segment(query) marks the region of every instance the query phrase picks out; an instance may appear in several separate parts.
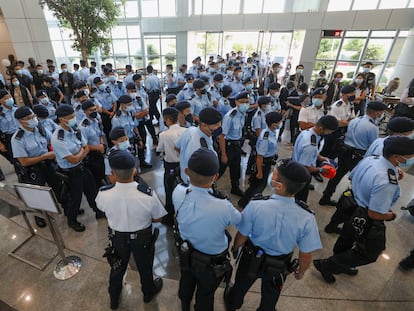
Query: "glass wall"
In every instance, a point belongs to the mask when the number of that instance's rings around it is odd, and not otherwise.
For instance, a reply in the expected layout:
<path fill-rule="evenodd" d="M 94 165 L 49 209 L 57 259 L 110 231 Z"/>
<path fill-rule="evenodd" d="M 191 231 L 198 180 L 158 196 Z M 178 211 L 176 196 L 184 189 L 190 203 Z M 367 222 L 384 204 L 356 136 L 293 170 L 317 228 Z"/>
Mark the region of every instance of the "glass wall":
<path fill-rule="evenodd" d="M 386 9 L 396 9 L 413 7 L 414 1 L 406 0 L 329 0 L 328 8 L 327 11 L 337 11 L 360 10 L 365 10 Z"/>
<path fill-rule="evenodd" d="M 316 78 L 320 70 L 324 69 L 327 71 L 328 81 L 332 78 L 334 72 L 341 71 L 344 75 L 343 83 L 351 83 L 357 73 L 361 71 L 361 65 L 368 61 L 373 62 L 373 67 L 372 71 L 377 75 L 377 83 L 380 89 L 384 87 L 394 76 L 395 65 L 408 33 L 407 31 L 400 31 L 392 30 L 390 31 L 345 31 L 342 37 L 321 38 L 319 49 L 316 58 L 312 76 L 312 80 Z"/>

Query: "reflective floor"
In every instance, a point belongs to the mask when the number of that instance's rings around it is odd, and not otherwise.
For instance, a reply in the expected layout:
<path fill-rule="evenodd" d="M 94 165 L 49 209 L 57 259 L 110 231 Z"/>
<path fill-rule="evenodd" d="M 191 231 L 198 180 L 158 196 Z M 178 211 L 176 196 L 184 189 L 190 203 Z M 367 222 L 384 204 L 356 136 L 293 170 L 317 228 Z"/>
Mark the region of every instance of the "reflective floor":
<path fill-rule="evenodd" d="M 107 223 L 105 219 L 96 220 L 92 211 L 87 205 L 86 200 L 82 202 L 85 213 L 78 218 L 86 227 L 86 232 L 78 233 L 68 228 L 63 215 L 57 215 L 53 217 L 61 232 L 66 246 L 65 255 L 75 255 L 81 258 L 84 265 L 78 274 L 69 280 L 61 281 L 54 278 L 53 270 L 60 258 L 51 259 L 56 252 L 50 232 L 46 229 L 37 229 L 37 236 L 29 241 L 18 253 L 22 256 L 40 264 L 53 260 L 44 271 L 40 271 L 8 255 L 10 251 L 22 242 L 29 234 L 22 217 L 14 205 L 18 203 L 9 188 L 16 180 L 12 167 L 1 157 L 0 164 L 6 175 L 6 181 L 0 184 L 0 198 L 10 203 L 0 203 L 0 310 L 28 310 L 32 311 L 98 310 L 109 310 L 109 297 L 107 293 L 109 266 L 102 256 L 107 243 Z M 281 310 L 414 310 L 414 272 L 402 272 L 397 267 L 398 263 L 414 246 L 413 232 L 414 228 L 414 218 L 406 212 L 400 210 L 400 206 L 406 204 L 414 195 L 414 176 L 407 174 L 402 183 L 402 196 L 394 207 L 398 217 L 394 222 L 387 223 L 387 248 L 376 263 L 361 268 L 357 277 L 337 275 L 337 282 L 332 285 L 325 284 L 312 265 L 302 281 L 296 281 L 293 277 L 289 277 L 277 306 Z M 180 310 L 180 305 L 177 295 L 179 274 L 177 253 L 174 247 L 172 233 L 170 229 L 161 224 L 157 224 L 160 230 L 160 236 L 157 242 L 154 266 L 154 274 L 164 277 L 164 286 L 159 296 L 149 304 L 143 304 L 139 281 L 139 277 L 132 259 L 124 283 L 120 310 Z M 326 184 L 326 180 L 322 183 L 312 180 L 316 190 L 310 193 L 309 202 L 316 215 L 324 248 L 314 254 L 315 259 L 329 256 L 337 236 L 324 233 L 323 229 L 333 212 L 333 207 L 320 207 L 317 203 Z M 164 199 L 162 180 L 163 170 L 153 150 L 148 146 L 147 159 L 152 158 L 155 169 L 142 173 L 142 178 L 155 189 L 161 199 Z M 256 282 L 248 294 L 242 310 L 256 310 L 260 299 L 260 283 Z M 292 148 L 280 142 L 278 153 L 280 158 L 290 156 Z M 228 172 L 218 182 L 219 188 L 229 191 L 230 186 Z M 224 310 L 222 299 L 223 288 L 219 288 L 216 294 L 216 310 Z M 345 179 L 338 188 L 335 198 L 346 188 L 347 183 Z M 246 167 L 247 157 L 243 159 L 242 168 Z M 232 201 L 235 205 L 238 199 L 232 195 Z M 231 233 L 235 234 L 235 228 L 229 228 Z M 34 216 L 28 216 L 32 222 Z"/>

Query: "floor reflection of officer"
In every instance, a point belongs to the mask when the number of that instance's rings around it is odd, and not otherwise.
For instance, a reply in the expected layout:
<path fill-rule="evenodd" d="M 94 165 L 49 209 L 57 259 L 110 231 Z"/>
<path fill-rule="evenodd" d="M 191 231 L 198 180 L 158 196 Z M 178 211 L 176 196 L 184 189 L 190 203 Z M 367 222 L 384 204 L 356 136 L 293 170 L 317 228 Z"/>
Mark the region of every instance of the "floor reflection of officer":
<path fill-rule="evenodd" d="M 244 208 L 255 194 L 262 193 L 266 186 L 267 181 L 271 168 L 272 163 L 275 159 L 277 143 L 277 130 L 282 120 L 282 115 L 277 112 L 270 112 L 265 116 L 266 124 L 266 129 L 263 130 L 258 139 L 255 147 L 257 151 L 256 159 L 256 163 L 253 168 L 253 171 L 249 179 L 249 187 L 245 192 L 242 198 L 238 201 L 238 205 L 240 208 Z"/>
<path fill-rule="evenodd" d="M 108 220 L 110 240 L 121 262 L 119 267 L 112 266 L 109 281 L 109 291 L 111 302 L 111 309 L 118 309 L 122 287 L 123 278 L 127 268 L 131 253 L 132 253 L 140 275 L 144 303 L 149 303 L 162 288 L 163 283 L 161 278 L 153 279 L 153 266 L 156 236 L 152 231 L 152 222 L 159 222 L 166 213 L 158 198 L 149 187 L 137 183 L 133 180 L 137 172 L 135 166 L 135 158 L 127 151 L 115 150 L 109 155 L 109 162 L 116 179 L 117 184 L 101 188 L 96 200 L 98 208 L 104 212 Z"/>
<path fill-rule="evenodd" d="M 56 195 L 59 195 L 59 181 L 55 171 L 55 165 L 54 163 L 55 155 L 53 151 L 49 151 L 48 147 L 52 134 L 40 125 L 33 111 L 28 106 L 24 106 L 17 109 L 15 113 L 15 117 L 19 123 L 19 128 L 13 136 L 11 142 L 13 152 L 13 156 L 18 162 L 15 166 L 19 182 L 43 186 L 47 183 L 54 191 Z M 35 222 L 38 227 L 46 227 L 45 221 L 42 217 L 35 216 Z"/>
<path fill-rule="evenodd" d="M 345 225 L 333 249 L 333 256 L 325 259 L 315 260 L 314 265 L 327 283 L 333 284 L 336 280 L 333 274 L 357 275 L 358 271 L 355 267 L 366 265 L 375 262 L 385 248 L 386 242 L 384 221 L 393 221 L 397 216 L 391 209 L 400 195 L 400 187 L 398 181 L 404 176 L 398 172 L 398 166 L 411 162 L 414 156 L 414 140 L 401 136 L 388 137 L 384 142 L 383 156 L 369 157 L 363 159 L 350 174 L 353 194 L 358 206 L 353 214 Z"/>
<path fill-rule="evenodd" d="M 214 304 L 214 294 L 224 276 L 217 271 L 218 266 L 226 266 L 231 269 L 228 256 L 228 238 L 225 232 L 226 227 L 238 224 L 242 216 L 225 197 L 211 190 L 212 183 L 218 178 L 219 162 L 215 152 L 201 147 L 193 153 L 188 162 L 186 172 L 190 179 L 190 188 L 179 184 L 174 191 L 173 196 L 174 207 L 176 211 L 176 217 L 182 242 L 180 249 L 183 249 L 184 242 L 190 247 L 189 252 L 190 260 L 186 263 L 184 254 L 180 254 L 181 275 L 178 295 L 181 301 L 181 310 L 189 311 L 194 292 L 196 290 L 195 305 L 194 310 L 212 311 Z"/>
<path fill-rule="evenodd" d="M 236 310 L 242 306 L 245 294 L 258 278 L 262 278 L 260 307 L 256 310 L 270 311 L 274 310 L 284 283 L 289 272 L 293 272 L 296 279 L 302 279 L 311 262 L 313 251 L 322 248 L 317 225 L 313 212 L 304 205 L 298 205 L 295 201 L 295 193 L 306 185 L 311 176 L 304 166 L 292 160 L 286 159 L 278 161 L 272 175 L 269 184 L 273 192 L 271 197 L 251 201 L 242 214 L 242 220 L 237 227 L 238 229 L 233 247 L 233 254 L 236 254 L 239 247 L 244 246 L 238 267 L 234 284 L 225 300 L 228 311 Z M 291 266 L 291 257 L 296 246 L 299 246 L 299 266 L 295 267 Z"/>
<path fill-rule="evenodd" d="M 66 211 L 69 227 L 80 233 L 85 230 L 85 226 L 77 221 L 77 217 L 82 199 L 82 192 L 86 197 L 89 205 L 95 212 L 95 217 L 98 219 L 104 216 L 96 207 L 95 199 L 97 192 L 97 188 L 93 176 L 88 168 L 86 168 L 82 162 L 89 152 L 85 139 L 77 127 L 75 113 L 71 106 L 64 104 L 57 108 L 56 113 L 60 125 L 55 131 L 52 136 L 51 143 L 56 156 L 59 172 L 64 175 L 69 189 L 67 206 Z"/>

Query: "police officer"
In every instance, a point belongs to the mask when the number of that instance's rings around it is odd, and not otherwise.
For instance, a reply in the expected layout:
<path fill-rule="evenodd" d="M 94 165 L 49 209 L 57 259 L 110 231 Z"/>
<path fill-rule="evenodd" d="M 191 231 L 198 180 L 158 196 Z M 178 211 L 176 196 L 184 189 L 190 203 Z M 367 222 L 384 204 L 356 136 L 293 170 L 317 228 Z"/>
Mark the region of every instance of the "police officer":
<path fill-rule="evenodd" d="M 94 94 L 95 99 L 101 104 L 102 108 L 101 117 L 102 119 L 103 129 L 109 143 L 109 133 L 111 129 L 111 119 L 114 115 L 117 108 L 116 104 L 117 98 L 113 92 L 104 82 L 100 77 L 96 77 L 93 81 L 97 88 L 97 90 Z"/>
<path fill-rule="evenodd" d="M 178 78 L 178 76 L 173 73 L 173 65 L 171 64 L 167 64 L 166 67 L 166 75 L 164 78 L 164 85 L 166 86 L 167 90 L 167 94 L 172 94 L 177 95 L 179 91 Z"/>
<path fill-rule="evenodd" d="M 212 105 L 207 95 L 207 92 L 205 88 L 205 84 L 204 80 L 200 79 L 198 79 L 194 81 L 193 86 L 195 93 L 191 99 L 189 101 L 192 107 L 193 118 L 195 122 L 199 122 L 199 115 L 201 110 L 208 107 L 211 107 Z"/>
<path fill-rule="evenodd" d="M 366 62 L 366 63 L 361 66 L 363 66 L 362 70 L 364 75 L 366 87 L 368 88 L 369 99 L 374 100 L 375 98 L 376 80 L 376 76 L 375 73 L 371 72 L 373 66 L 372 62 Z"/>
<path fill-rule="evenodd" d="M 366 152 L 364 157 L 373 156 L 381 156 L 383 151 L 384 140 L 391 136 L 407 136 L 414 139 L 414 120 L 410 119 L 406 117 L 394 117 L 387 123 L 387 127 L 388 137 L 380 137 L 375 140 L 370 146 Z"/>
<path fill-rule="evenodd" d="M 397 214 L 390 210 L 400 196 L 400 187 L 398 182 L 401 177 L 397 169 L 399 165 L 409 162 L 414 156 L 414 140 L 401 136 L 388 137 L 384 142 L 383 156 L 369 157 L 362 160 L 350 174 L 353 194 L 358 206 L 349 220 L 345 225 L 333 249 L 333 256 L 325 259 L 315 260 L 314 265 L 327 283 L 332 284 L 336 280 L 333 274 L 344 273 L 350 275 L 356 275 L 358 271 L 356 267 L 375 262 L 385 248 L 386 239 L 384 221 L 391 221 L 395 219 Z"/>
<path fill-rule="evenodd" d="M 87 99 L 82 104 L 82 109 L 86 117 L 80 122 L 79 127 L 89 149 L 89 153 L 85 159 L 85 165 L 87 165 L 94 177 L 98 188 L 105 184 L 105 174 L 104 155 L 106 147 L 104 143 L 104 135 L 101 124 L 98 120 L 98 114 L 96 105 L 92 99 Z"/>
<path fill-rule="evenodd" d="M 268 90 L 268 95 L 271 99 L 271 111 L 281 112 L 283 110 L 286 110 L 286 107 L 282 107 L 284 108 L 282 109 L 281 103 L 279 98 L 280 96 L 280 90 L 281 86 L 280 83 L 270 83 Z"/>
<path fill-rule="evenodd" d="M 294 276 L 298 280 L 302 279 L 312 260 L 312 252 L 322 248 L 317 225 L 313 212 L 308 209 L 306 205 L 296 203 L 294 197 L 297 192 L 306 185 L 311 176 L 304 166 L 292 160 L 284 159 L 278 161 L 272 175 L 269 184 L 273 192 L 272 196 L 261 199 L 251 201 L 242 214 L 242 220 L 237 227 L 238 229 L 233 247 L 233 253 L 235 255 L 240 246 L 244 246 L 236 275 L 235 283 L 225 300 L 228 311 L 232 311 L 241 307 L 245 295 L 257 278 L 262 278 L 261 295 L 261 301 L 258 310 L 269 311 L 274 310 L 285 280 L 289 272 L 294 272 Z M 299 249 L 299 263 L 298 267 L 292 267 L 291 262 L 292 254 L 297 245 Z"/>
<path fill-rule="evenodd" d="M 373 102 L 368 103 L 367 108 L 366 115 L 352 120 L 349 124 L 347 134 L 346 132 L 343 148 L 338 155 L 338 168 L 335 177 L 329 180 L 326 188 L 323 193 L 323 195 L 319 202 L 320 205 L 331 205 L 335 206 L 337 202 L 331 200 L 331 196 L 335 191 L 337 186 L 347 172 L 351 171 L 358 163 L 363 158 L 365 153 L 369 147 L 379 135 L 379 130 L 377 125 L 382 117 L 388 106 L 381 102 Z"/>
<path fill-rule="evenodd" d="M 158 121 L 160 117 L 160 114 L 156 105 L 158 101 L 158 100 L 162 100 L 161 91 L 161 87 L 160 82 L 157 76 L 153 74 L 153 67 L 149 64 L 146 69 L 147 69 L 148 76 L 144 82 L 146 91 L 147 91 L 149 98 L 149 108 L 150 118 L 151 122 L 152 122 L 154 115 Z"/>
<path fill-rule="evenodd" d="M 153 279 L 153 265 L 155 244 L 158 228 L 152 234 L 152 222 L 159 222 L 166 213 L 156 194 L 149 187 L 134 182 L 134 176 L 137 172 L 135 166 L 135 159 L 129 152 L 118 150 L 110 153 L 109 162 L 116 179 L 116 184 L 102 188 L 96 199 L 97 206 L 106 216 L 108 220 L 110 241 L 120 262 L 120 266 L 112 265 L 109 280 L 109 291 L 111 303 L 111 309 L 118 309 L 122 288 L 122 281 L 132 252 L 140 277 L 144 303 L 149 303 L 161 290 L 163 283 L 161 278 Z"/>
<path fill-rule="evenodd" d="M 224 85 L 223 80 L 224 78 L 222 74 L 218 73 L 219 74 L 215 74 L 213 78 L 213 83 L 209 89 L 210 90 L 208 90 L 211 96 L 211 100 L 213 104 L 214 107 L 217 107 L 222 96 L 222 92 Z"/>
<path fill-rule="evenodd" d="M 212 185 L 218 177 L 219 163 L 217 156 L 214 152 L 205 148 L 200 148 L 191 155 L 186 172 L 190 178 L 190 186 L 178 185 L 173 194 L 173 201 L 176 212 L 176 218 L 180 236 L 177 240 L 180 251 L 181 276 L 178 295 L 181 301 L 182 311 L 189 311 L 194 292 L 196 290 L 195 311 L 205 310 L 212 311 L 214 303 L 214 294 L 226 273 L 231 273 L 231 267 L 229 262 L 228 247 L 230 242 L 225 232 L 226 226 L 237 225 L 242 217 L 226 197 L 215 191 L 211 190 Z M 185 250 L 186 245 L 189 249 Z"/>
<path fill-rule="evenodd" d="M 175 187 L 177 185 L 180 174 L 180 155 L 175 148 L 176 143 L 187 128 L 181 127 L 177 124 L 178 110 L 169 106 L 163 110 L 162 115 L 167 130 L 161 133 L 160 133 L 158 146 L 156 150 L 158 152 L 163 153 L 164 167 L 164 187 L 166 196 L 165 207 L 169 214 L 163 218 L 163 223 L 171 226 L 173 225 L 174 207 L 172 203 L 172 194 Z M 173 94 L 169 94 L 168 96 L 175 95 Z"/>
<path fill-rule="evenodd" d="M 44 105 L 47 109 L 49 113 L 48 117 L 53 120 L 57 119 L 56 118 L 55 113 L 57 106 L 56 102 L 52 101 L 48 98 L 47 94 L 44 90 L 40 90 L 36 92 L 36 97 L 39 103 L 40 104 Z"/>
<path fill-rule="evenodd" d="M 172 107 L 177 103 L 177 99 L 176 95 L 172 93 L 173 94 L 168 94 L 165 99 L 166 107 L 167 108 Z M 164 124 L 163 113 L 160 118 L 159 134 L 164 131 L 167 130 L 167 126 Z"/>
<path fill-rule="evenodd" d="M 179 102 L 188 100 L 193 97 L 194 93 L 193 83 L 194 81 L 194 76 L 191 74 L 186 74 L 185 77 L 186 83 L 182 90 L 178 93 L 177 97 L 177 101 Z"/>
<path fill-rule="evenodd" d="M 228 85 L 224 85 L 222 89 L 222 96 L 219 100 L 217 107 L 217 109 L 222 115 L 223 117 L 230 109 L 231 111 L 232 107 L 230 101 L 230 97 L 232 93 L 232 90 L 230 86 Z"/>
<path fill-rule="evenodd" d="M 35 105 L 31 108 L 36 115 L 38 119 L 40 124 L 51 133 L 53 133 L 57 127 L 57 125 L 54 121 L 49 118 L 48 119 L 49 113 L 49 112 L 45 106 L 43 105 L 37 104 L 39 105 Z"/>
<path fill-rule="evenodd" d="M 122 81 L 117 81 L 117 78 L 114 71 L 110 70 L 109 70 L 107 74 L 108 80 L 106 84 L 106 85 L 110 87 L 111 90 L 114 94 L 116 98 L 119 98 L 121 96 L 126 94 L 126 90 L 125 86 Z"/>
<path fill-rule="evenodd" d="M 188 166 L 188 162 L 193 152 L 202 147 L 214 150 L 212 136 L 217 137 L 221 133 L 222 115 L 215 109 L 211 107 L 202 109 L 199 116 L 199 127 L 191 127 L 186 130 L 176 142 L 176 147 L 180 154 L 180 171 L 181 177 L 184 183 L 188 183 L 188 177 L 184 170 Z"/>
<path fill-rule="evenodd" d="M 320 155 L 318 146 L 322 137 L 323 136 L 328 135 L 338 129 L 338 122 L 334 116 L 323 116 L 318 121 L 315 126 L 307 130 L 301 132 L 297 138 L 294 147 L 292 159 L 305 166 L 308 171 L 312 174 L 319 173 L 323 173 L 325 169 L 317 166 L 317 159 L 320 163 L 329 159 Z M 307 185 L 300 191 L 296 195 L 296 199 L 307 203 L 307 196 L 308 198 L 310 179 Z"/>
<path fill-rule="evenodd" d="M 233 73 L 233 77 L 232 81 L 229 82 L 230 87 L 231 86 L 233 93 L 233 95 L 237 94 L 243 90 L 244 88 L 242 81 L 243 75 L 242 69 L 240 66 L 236 66 L 238 67 L 235 67 Z"/>
<path fill-rule="evenodd" d="M 326 99 L 326 88 L 316 88 L 312 93 L 311 105 L 302 108 L 299 112 L 298 122 L 299 124 L 300 130 L 305 130 L 313 127 L 317 122 L 324 114 L 323 104 Z"/>
<path fill-rule="evenodd" d="M 93 176 L 90 171 L 82 162 L 89 152 L 89 149 L 86 141 L 77 127 L 75 114 L 73 108 L 67 104 L 62 104 L 57 108 L 56 113 L 57 118 L 60 124 L 52 135 L 51 144 L 55 153 L 58 166 L 58 173 L 65 175 L 66 183 L 69 189 L 67 207 L 65 211 L 68 219 L 68 225 L 77 232 L 81 232 L 85 230 L 85 226 L 81 223 L 77 221 L 77 217 L 82 199 L 82 191 L 85 195 L 89 205 L 95 212 L 95 217 L 98 219 L 105 216 L 96 208 L 95 200 L 97 192 L 97 188 Z"/>
<path fill-rule="evenodd" d="M 255 147 L 256 153 L 255 164 L 250 178 L 249 179 L 249 187 L 245 192 L 242 198 L 239 200 L 238 205 L 241 209 L 245 207 L 253 196 L 253 195 L 261 193 L 266 187 L 267 178 L 270 172 L 272 163 L 276 160 L 277 136 L 277 131 L 281 125 L 282 115 L 277 112 L 270 112 L 265 115 L 266 128 L 262 130 L 257 140 Z"/>
<path fill-rule="evenodd" d="M 14 163 L 11 145 L 11 139 L 13 135 L 18 129 L 18 125 L 17 121 L 14 116 L 15 112 L 17 108 L 14 104 L 14 100 L 7 90 L 1 89 L 0 92 L 0 154 L 8 160 L 12 164 Z"/>
<path fill-rule="evenodd" d="M 239 186 L 239 180 L 241 175 L 240 171 L 241 151 L 241 143 L 243 131 L 243 127 L 245 123 L 245 114 L 249 107 L 249 99 L 247 91 L 237 94 L 235 101 L 236 107 L 230 110 L 223 118 L 223 134 L 219 136 L 220 142 L 221 161 L 220 170 L 220 176 L 222 176 L 228 165 L 230 169 L 231 187 L 231 193 L 241 197 L 244 193 Z"/>
<path fill-rule="evenodd" d="M 187 101 L 183 101 L 181 102 L 177 102 L 174 106 L 178 111 L 178 122 L 179 126 L 187 128 L 193 125 L 193 119 L 192 115 L 191 104 Z"/>
<path fill-rule="evenodd" d="M 59 183 L 58 178 L 55 172 L 55 167 L 54 163 L 55 155 L 53 151 L 49 151 L 48 147 L 51 137 L 51 133 L 40 125 L 33 111 L 28 106 L 24 106 L 17 109 L 14 115 L 19 123 L 19 128 L 13 136 L 11 140 L 11 144 L 13 152 L 13 157 L 17 160 L 15 167 L 19 182 L 43 186 L 47 183 L 54 191 L 57 197 L 59 196 Z M 46 226 L 45 220 L 41 217 L 35 216 L 35 222 L 37 226 L 42 228 Z"/>

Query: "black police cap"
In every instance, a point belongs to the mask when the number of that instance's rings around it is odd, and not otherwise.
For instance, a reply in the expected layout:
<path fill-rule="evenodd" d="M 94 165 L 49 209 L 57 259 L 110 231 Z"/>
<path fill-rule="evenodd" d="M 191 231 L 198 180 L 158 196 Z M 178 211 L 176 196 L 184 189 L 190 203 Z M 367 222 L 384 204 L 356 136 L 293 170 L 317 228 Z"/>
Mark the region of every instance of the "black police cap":
<path fill-rule="evenodd" d="M 325 128 L 329 130 L 337 130 L 339 125 L 338 120 L 333 116 L 329 115 L 325 115 L 320 118 L 317 123 Z"/>
<path fill-rule="evenodd" d="M 271 103 L 271 98 L 268 96 L 260 96 L 258 100 L 258 105 L 260 106 L 265 105 Z"/>
<path fill-rule="evenodd" d="M 126 89 L 131 90 L 137 89 L 136 88 L 136 84 L 133 82 L 129 82 L 128 84 L 127 82 Z"/>
<path fill-rule="evenodd" d="M 252 81 L 250 76 L 248 77 L 247 77 L 241 82 L 244 84 L 246 84 Z"/>
<path fill-rule="evenodd" d="M 140 74 L 134 74 L 132 78 L 134 82 L 135 81 L 138 80 L 142 78 L 142 75 Z"/>
<path fill-rule="evenodd" d="M 94 100 L 90 99 L 86 100 L 82 103 L 82 110 L 86 111 L 87 110 L 90 108 L 95 106 L 95 104 Z"/>
<path fill-rule="evenodd" d="M 47 108 L 44 105 L 40 104 L 35 104 L 37 105 L 33 105 L 32 109 L 33 111 L 38 117 L 43 118 L 47 118 L 49 116 L 49 112 Z"/>
<path fill-rule="evenodd" d="M 179 112 L 176 108 L 172 107 L 168 107 L 166 108 L 162 111 L 162 115 L 165 117 L 166 116 L 171 116 L 178 115 L 178 111 Z"/>
<path fill-rule="evenodd" d="M 82 91 L 78 91 L 75 96 L 76 99 L 78 99 L 83 96 L 87 96 L 84 90 L 80 90 Z"/>
<path fill-rule="evenodd" d="M 167 103 L 175 99 L 177 99 L 177 98 L 175 94 L 168 94 L 166 97 L 165 102 L 167 102 Z"/>
<path fill-rule="evenodd" d="M 74 113 L 74 110 L 71 105 L 66 104 L 62 104 L 57 108 L 55 113 L 57 117 L 64 117 L 66 116 Z"/>
<path fill-rule="evenodd" d="M 215 74 L 213 78 L 214 81 L 222 81 L 224 78 L 222 74 L 218 73 L 219 74 Z"/>
<path fill-rule="evenodd" d="M 113 128 L 112 129 L 109 134 L 109 136 L 110 140 L 114 141 L 122 137 L 127 136 L 126 132 L 125 131 L 124 127 L 118 126 Z"/>
<path fill-rule="evenodd" d="M 321 87 L 317 88 L 311 93 L 311 95 L 312 97 L 316 95 L 324 95 L 328 92 L 327 91 L 325 88 Z"/>
<path fill-rule="evenodd" d="M 121 95 L 118 100 L 118 101 L 120 104 L 124 104 L 132 102 L 132 100 L 131 96 L 127 95 Z"/>
<path fill-rule="evenodd" d="M 222 93 L 223 97 L 227 97 L 228 96 L 232 93 L 232 89 L 230 85 L 224 85 L 222 89 Z"/>
<path fill-rule="evenodd" d="M 347 86 L 342 87 L 341 92 L 343 94 L 349 94 L 355 92 L 356 88 L 354 86 L 350 85 L 345 85 Z"/>
<path fill-rule="evenodd" d="M 409 155 L 414 154 L 414 140 L 409 138 L 410 137 L 402 136 L 390 136 L 384 140 L 384 147 L 383 152 L 384 154 L 393 155 Z"/>
<path fill-rule="evenodd" d="M 1 99 L 7 95 L 9 95 L 9 92 L 3 89 L 0 89 L 0 99 Z"/>
<path fill-rule="evenodd" d="M 240 71 L 243 69 L 239 66 L 237 66 L 234 68 L 234 72 L 236 71 Z"/>
<path fill-rule="evenodd" d="M 208 125 L 212 125 L 217 123 L 221 121 L 222 120 L 222 116 L 220 112 L 215 109 L 211 107 L 207 107 L 207 108 L 202 109 L 199 114 L 199 118 L 200 122 L 202 122 Z"/>
<path fill-rule="evenodd" d="M 183 101 L 176 103 L 174 106 L 177 110 L 182 112 L 184 110 L 191 107 L 191 104 L 187 101 Z"/>
<path fill-rule="evenodd" d="M 286 178 L 287 179 L 293 182 L 300 183 L 306 183 L 310 180 L 311 176 L 308 170 L 301 164 L 293 160 L 289 159 L 282 159 L 277 161 L 276 166 L 279 174 Z"/>
<path fill-rule="evenodd" d="M 20 107 L 15 111 L 14 116 L 17 119 L 21 119 L 29 115 L 33 114 L 33 111 L 27 106 L 22 106 L 24 107 Z"/>
<path fill-rule="evenodd" d="M 372 101 L 367 104 L 367 109 L 377 111 L 383 111 L 387 110 L 387 105 L 382 102 L 378 101 Z"/>
<path fill-rule="evenodd" d="M 204 82 L 205 85 L 205 83 L 209 83 L 210 79 L 209 81 L 209 77 L 205 76 L 200 76 L 202 77 L 198 78 Z"/>
<path fill-rule="evenodd" d="M 219 161 L 217 155 L 212 151 L 206 148 L 199 148 L 192 154 L 188 162 L 188 168 L 192 171 L 203 176 L 212 176 L 219 172 Z"/>
<path fill-rule="evenodd" d="M 236 100 L 245 99 L 249 99 L 249 93 L 245 92 L 240 92 L 233 98 Z"/>
<path fill-rule="evenodd" d="M 414 130 L 414 120 L 411 119 L 406 117 L 395 117 L 391 119 L 390 120 L 387 125 L 387 129 L 393 132 L 398 133 L 402 133 L 409 132 Z"/>
<path fill-rule="evenodd" d="M 279 84 L 281 83 L 274 82 L 270 83 L 269 88 L 270 89 L 275 90 L 280 89 L 281 85 Z"/>
<path fill-rule="evenodd" d="M 271 125 L 269 124 L 276 123 L 277 123 L 281 121 L 283 117 L 281 113 L 277 112 L 270 112 L 266 114 L 265 118 L 266 120 L 266 124 Z"/>
<path fill-rule="evenodd" d="M 47 95 L 46 91 L 42 89 L 43 90 L 38 90 L 35 95 L 37 98 L 44 96 L 46 97 Z"/>
<path fill-rule="evenodd" d="M 108 160 L 109 158 L 109 163 L 112 169 L 121 169 L 125 170 L 135 168 L 135 159 L 133 155 L 128 151 L 124 150 L 113 150 L 109 155 Z"/>
<path fill-rule="evenodd" d="M 103 82 L 101 78 L 100 77 L 96 77 L 93 79 L 93 83 L 96 84 L 102 82 Z"/>
<path fill-rule="evenodd" d="M 205 83 L 204 82 L 203 80 L 199 79 L 198 79 L 194 81 L 193 84 L 193 88 L 195 89 L 204 88 Z"/>
<path fill-rule="evenodd" d="M 194 80 L 194 78 L 193 74 L 185 74 L 185 79 L 186 81 L 190 80 Z"/>

